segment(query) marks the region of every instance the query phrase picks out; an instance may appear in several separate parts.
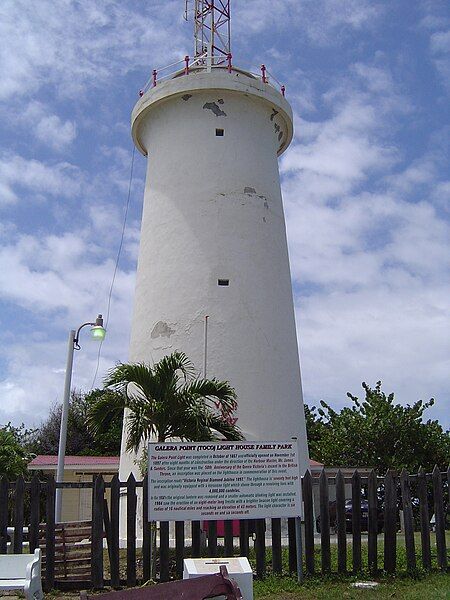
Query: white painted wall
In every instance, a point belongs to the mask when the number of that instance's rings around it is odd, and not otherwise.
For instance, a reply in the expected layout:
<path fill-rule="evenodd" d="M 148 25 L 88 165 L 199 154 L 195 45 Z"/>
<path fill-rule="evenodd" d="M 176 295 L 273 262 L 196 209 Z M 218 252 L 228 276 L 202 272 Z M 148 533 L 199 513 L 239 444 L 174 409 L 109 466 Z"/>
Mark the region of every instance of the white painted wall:
<path fill-rule="evenodd" d="M 133 113 L 133 135 L 139 149 L 149 154 L 129 360 L 154 362 L 175 349 L 185 351 L 201 372 L 203 361 L 203 332 L 205 315 L 209 315 L 207 376 L 230 380 L 238 395 L 238 423 L 247 439 L 274 440 L 299 436 L 303 471 L 308 467 L 308 458 L 291 283 L 277 157 L 288 145 L 292 136 L 292 118 L 290 106 L 276 90 L 242 73 L 204 72 L 176 78 L 155 87 L 139 101 Z M 121 454 L 120 478 L 125 480 L 133 466 L 132 456 Z M 229 287 L 218 286 L 218 278 L 229 279 Z M 224 137 L 216 137 L 216 128 L 224 129 Z"/>

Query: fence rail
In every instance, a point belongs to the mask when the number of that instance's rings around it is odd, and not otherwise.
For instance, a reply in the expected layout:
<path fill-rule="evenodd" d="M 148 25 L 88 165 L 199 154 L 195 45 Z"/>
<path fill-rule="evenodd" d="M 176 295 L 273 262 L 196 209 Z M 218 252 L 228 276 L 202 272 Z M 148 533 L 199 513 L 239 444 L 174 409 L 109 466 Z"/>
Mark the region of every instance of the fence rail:
<path fill-rule="evenodd" d="M 238 538 L 231 521 L 224 521 L 223 536 L 218 539 L 217 522 L 209 521 L 206 544 L 203 539 L 201 523 L 160 522 L 152 561 L 152 528 L 148 521 L 148 495 L 147 478 L 137 482 L 132 474 L 127 481 L 120 481 L 117 475 L 108 483 L 100 475 L 91 482 L 56 484 L 53 476 L 41 481 L 36 474 L 29 482 L 20 477 L 16 482 L 0 479 L 0 553 L 30 551 L 41 545 L 45 554 L 45 585 L 46 589 L 75 587 L 134 586 L 150 579 L 152 562 L 156 567 L 154 575 L 161 582 L 182 576 L 183 558 L 237 554 L 251 557 L 257 577 L 264 577 L 268 571 L 279 574 L 287 570 L 296 572 L 295 519 L 264 519 L 240 521 Z M 436 467 L 432 473 L 413 474 L 388 472 L 384 477 L 378 477 L 373 471 L 363 478 L 357 470 L 348 478 L 339 471 L 331 478 L 323 470 L 318 478 L 307 472 L 302 481 L 303 515 L 303 560 L 305 574 L 359 572 L 365 568 L 372 576 L 381 570 L 391 573 L 404 569 L 413 573 L 417 568 L 448 570 L 448 552 L 446 540 L 449 512 L 450 469 L 443 473 Z M 54 524 L 56 487 L 66 489 L 88 488 L 92 490 L 92 520 L 86 523 Z M 125 540 L 121 544 L 119 527 L 120 513 L 126 520 Z M 405 565 L 399 565 L 399 539 L 404 543 Z M 400 508 L 402 533 L 399 538 L 399 512 Z M 434 533 L 430 526 L 430 514 L 433 518 Z M 109 502 L 104 496 L 108 488 Z M 321 538 L 315 531 L 319 525 Z"/>

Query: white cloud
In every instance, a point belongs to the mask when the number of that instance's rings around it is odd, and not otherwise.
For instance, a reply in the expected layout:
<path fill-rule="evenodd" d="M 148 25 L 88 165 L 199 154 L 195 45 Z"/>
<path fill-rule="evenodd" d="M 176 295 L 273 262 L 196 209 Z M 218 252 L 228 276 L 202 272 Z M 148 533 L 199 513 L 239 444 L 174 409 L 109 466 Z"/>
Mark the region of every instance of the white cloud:
<path fill-rule="evenodd" d="M 446 31 L 440 31 L 432 34 L 430 40 L 430 45 L 432 53 L 450 53 L 450 30 Z"/>
<path fill-rule="evenodd" d="M 54 164 L 47 164 L 34 159 L 26 159 L 18 155 L 10 153 L 2 153 L 0 157 L 0 192 L 4 192 L 0 196 L 0 205 L 18 201 L 21 194 L 20 190 L 27 190 L 36 194 L 43 193 L 54 196 L 73 197 L 80 191 L 81 179 L 78 168 L 67 162 L 61 162 Z"/>
<path fill-rule="evenodd" d="M 95 244 L 83 238 L 83 232 L 78 231 L 59 236 L 51 235 L 40 237 L 21 235 L 12 244 L 3 246 L 0 250 L 0 297 L 14 300 L 18 304 L 38 315 L 47 311 L 64 310 L 70 314 L 82 313 L 90 306 L 97 303 L 104 308 L 114 266 L 111 258 L 98 263 L 96 258 L 97 250 Z M 134 275 L 120 270 L 117 275 L 117 286 L 123 286 L 123 290 L 129 295 L 132 291 Z"/>
<path fill-rule="evenodd" d="M 63 383 L 68 331 L 94 318 L 99 313 L 107 314 L 108 293 L 114 268 L 112 259 L 97 261 L 98 247 L 82 230 L 60 235 L 32 236 L 18 235 L 12 244 L 0 248 L 0 298 L 26 310 L 28 325 L 25 332 L 4 332 L 4 343 L 0 349 L 0 356 L 6 365 L 0 384 L 2 403 L 0 410 L 0 424 L 11 419 L 16 423 L 37 424 L 47 413 L 49 407 L 61 397 Z M 119 268 L 113 290 L 107 336 L 102 347 L 97 386 L 101 384 L 104 373 L 118 360 L 127 360 L 132 297 L 134 290 L 134 269 L 126 271 Z M 88 332 L 84 331 L 80 340 L 83 349 L 75 355 L 73 385 L 78 388 L 89 389 L 92 383 L 97 361 L 98 346 L 90 341 Z"/>
<path fill-rule="evenodd" d="M 336 43 L 336 32 L 344 36 L 345 27 L 358 30 L 365 27 L 371 28 L 384 10 L 380 3 L 367 0 L 316 0 L 312 2 L 308 0 L 277 0 L 276 7 L 271 0 L 248 0 L 247 2 L 239 3 L 234 10 L 235 14 L 236 27 L 238 34 L 249 31 L 254 33 L 258 33 L 270 28 L 274 30 L 291 30 L 296 26 L 300 25 L 299 29 L 300 33 L 305 32 L 310 41 L 319 45 L 327 45 L 331 43 Z M 273 17 L 276 9 L 276 18 Z"/>
<path fill-rule="evenodd" d="M 183 35 L 189 32 L 173 19 L 173 14 L 182 16 L 182 7 L 172 0 L 157 8 L 153 6 L 138 11 L 120 1 L 111 0 L 106 3 L 100 0 L 81 3 L 71 0 L 30 2 L 26 0 L 5 0 L 2 4 L 2 19 L 0 23 L 0 34 L 2 41 L 0 57 L 0 69 L 2 76 L 0 83 L 0 100 L 34 93 L 42 87 L 54 87 L 60 97 L 76 98 L 84 95 L 87 85 L 97 89 L 108 85 L 108 81 L 116 74 L 123 74 L 144 66 L 148 69 L 150 60 L 157 66 L 170 62 L 173 57 L 183 58 Z"/>
<path fill-rule="evenodd" d="M 409 402 L 433 396 L 441 399 L 434 414 L 445 420 L 449 363 L 450 340 L 447 335 L 450 289 L 448 282 L 450 226 L 432 205 L 432 196 L 438 194 L 444 205 L 448 182 L 437 183 L 442 159 L 438 152 L 428 152 L 407 162 L 392 141 L 392 122 L 396 115 L 412 110 L 408 99 L 403 100 L 388 71 L 372 64 L 355 64 L 351 70 L 358 78 L 329 90 L 323 99 L 330 115 L 319 122 L 296 118 L 298 133 L 294 143 L 282 159 L 283 189 L 296 308 L 305 397 L 312 403 L 324 398 L 335 406 L 345 404 L 347 390 L 359 395 L 363 379 L 372 385 L 379 379 L 384 379 L 385 389 L 397 391 L 398 401 Z"/>
<path fill-rule="evenodd" d="M 62 121 L 59 116 L 49 113 L 50 109 L 40 102 L 36 101 L 32 101 L 28 105 L 25 111 L 17 117 L 21 120 L 34 134 L 37 139 L 41 142 L 56 150 L 62 150 L 72 143 L 76 136 L 76 128 L 75 123 L 69 120 Z"/>

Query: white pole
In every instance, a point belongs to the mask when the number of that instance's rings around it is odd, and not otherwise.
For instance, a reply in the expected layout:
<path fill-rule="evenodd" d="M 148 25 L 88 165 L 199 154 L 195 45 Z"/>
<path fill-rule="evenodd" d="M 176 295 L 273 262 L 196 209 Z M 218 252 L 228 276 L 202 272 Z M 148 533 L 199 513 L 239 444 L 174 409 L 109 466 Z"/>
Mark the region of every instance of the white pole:
<path fill-rule="evenodd" d="M 205 316 L 204 329 L 204 359 L 203 372 L 203 376 L 206 380 L 207 368 L 207 346 L 208 326 L 208 316 Z"/>
<path fill-rule="evenodd" d="M 295 517 L 295 528 L 296 550 L 296 557 L 297 575 L 298 583 L 302 583 L 303 579 L 302 554 L 303 556 L 302 539 L 302 516 Z M 291 438 L 296 442 L 297 448 L 297 457 L 299 457 L 300 450 L 298 444 L 298 438 L 296 437 Z M 300 470 L 299 472 L 299 477 L 300 495 L 302 496 L 302 480 Z M 301 499 L 301 507 L 302 505 L 302 498 Z"/>
<path fill-rule="evenodd" d="M 296 555 L 297 571 L 297 575 L 298 583 L 302 583 L 303 579 L 302 555 L 303 553 L 302 544 L 301 517 L 295 517 L 295 526 L 296 548 Z"/>
<path fill-rule="evenodd" d="M 68 343 L 68 350 L 66 366 L 64 390 L 63 403 L 61 419 L 59 443 L 56 482 L 61 483 L 64 479 L 64 465 L 66 446 L 67 430 L 70 396 L 73 361 L 75 330 L 71 330 L 69 334 Z M 55 513 L 55 522 L 61 523 L 62 501 L 62 488 L 56 488 Z"/>

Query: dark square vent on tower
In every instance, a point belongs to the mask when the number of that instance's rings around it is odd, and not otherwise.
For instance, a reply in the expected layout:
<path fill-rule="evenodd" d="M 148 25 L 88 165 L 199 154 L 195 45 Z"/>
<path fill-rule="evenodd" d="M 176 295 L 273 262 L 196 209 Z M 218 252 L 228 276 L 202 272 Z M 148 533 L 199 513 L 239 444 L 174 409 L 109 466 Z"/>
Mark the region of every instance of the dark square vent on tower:
<path fill-rule="evenodd" d="M 218 279 L 218 285 L 221 286 L 229 286 L 229 279 Z"/>
<path fill-rule="evenodd" d="M 215 133 L 216 136 L 223 137 L 224 135 L 224 129 L 216 128 Z"/>

